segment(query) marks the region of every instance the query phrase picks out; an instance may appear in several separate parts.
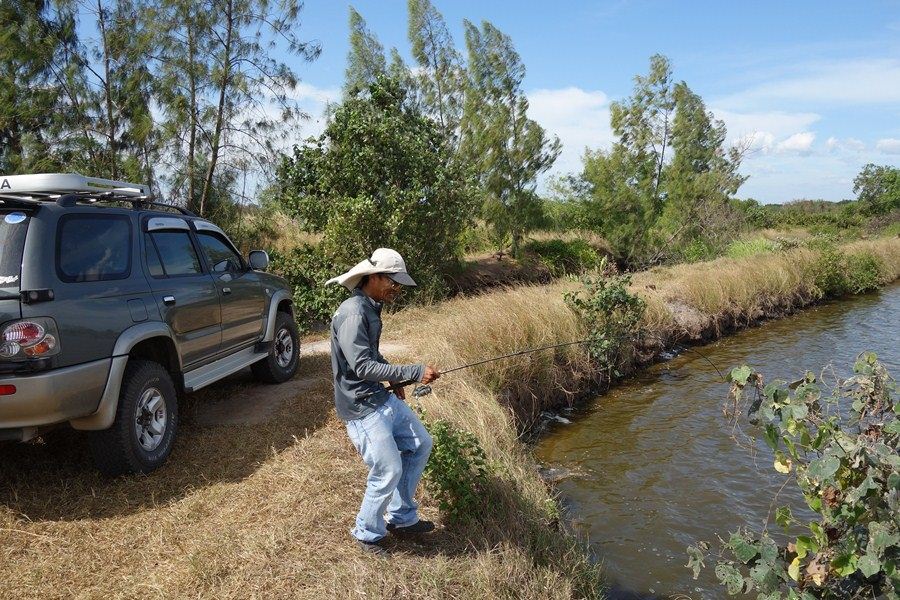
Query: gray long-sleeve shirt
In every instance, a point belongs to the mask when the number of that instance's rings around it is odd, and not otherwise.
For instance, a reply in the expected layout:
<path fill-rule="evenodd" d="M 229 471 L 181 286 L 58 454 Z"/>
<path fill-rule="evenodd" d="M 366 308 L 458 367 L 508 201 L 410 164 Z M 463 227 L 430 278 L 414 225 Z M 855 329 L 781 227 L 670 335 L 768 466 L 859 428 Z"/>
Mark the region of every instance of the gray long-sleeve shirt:
<path fill-rule="evenodd" d="M 343 302 L 333 316 L 331 326 L 331 358 L 334 380 L 335 404 L 338 417 L 344 421 L 361 418 L 371 413 L 388 399 L 388 393 L 380 381 L 396 382 L 412 379 L 420 381 L 424 374 L 425 365 L 390 365 L 378 351 L 382 326 L 380 315 L 382 307 L 357 288 L 348 299 Z"/>

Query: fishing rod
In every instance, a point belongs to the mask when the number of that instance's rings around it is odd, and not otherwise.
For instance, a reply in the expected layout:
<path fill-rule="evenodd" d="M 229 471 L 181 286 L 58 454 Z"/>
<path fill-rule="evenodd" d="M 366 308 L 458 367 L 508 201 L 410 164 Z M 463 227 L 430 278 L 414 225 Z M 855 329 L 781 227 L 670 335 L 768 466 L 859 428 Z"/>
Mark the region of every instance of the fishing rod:
<path fill-rule="evenodd" d="M 453 372 L 505 359 L 546 350 L 590 343 L 592 340 L 577 340 L 522 350 L 465 364 L 440 371 L 441 376 Z M 645 332 L 643 335 L 648 335 L 658 340 L 664 344 L 671 344 L 681 351 L 686 351 L 694 353 L 710 364 L 724 381 L 728 381 L 720 369 L 706 356 L 697 350 L 675 342 L 671 342 L 657 336 Z M 386 386 L 386 390 L 391 391 L 417 383 L 416 379 L 409 379 Z M 431 393 L 431 385 L 418 385 L 413 392 L 414 397 L 421 397 Z"/>

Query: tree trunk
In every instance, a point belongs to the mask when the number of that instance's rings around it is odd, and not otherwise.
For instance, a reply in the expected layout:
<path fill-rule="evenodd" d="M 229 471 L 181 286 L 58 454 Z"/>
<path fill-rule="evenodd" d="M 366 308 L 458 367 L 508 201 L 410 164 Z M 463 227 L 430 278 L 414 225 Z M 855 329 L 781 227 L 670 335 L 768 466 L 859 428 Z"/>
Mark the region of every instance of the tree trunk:
<path fill-rule="evenodd" d="M 196 92 L 197 76 L 195 61 L 195 45 L 193 25 L 188 18 L 187 25 L 188 51 L 188 72 L 190 95 L 189 112 L 190 110 L 189 143 L 187 161 L 188 188 L 187 199 L 187 206 L 193 207 L 195 199 L 195 164 L 197 117 L 198 112 Z"/>
<path fill-rule="evenodd" d="M 111 70 L 107 38 L 106 21 L 106 15 L 101 0 L 97 0 L 98 14 L 98 22 L 102 39 L 104 70 L 104 79 L 103 84 L 107 116 L 108 138 L 111 175 L 111 179 L 118 179 L 117 152 L 116 133 L 117 125 L 113 108 L 112 89 L 110 79 L 110 74 Z"/>
<path fill-rule="evenodd" d="M 223 126 L 227 91 L 229 85 L 232 65 L 231 48 L 234 23 L 233 2 L 229 0 L 226 4 L 225 10 L 226 22 L 226 35 L 224 43 L 222 59 L 223 73 L 219 89 L 219 99 L 217 108 L 215 129 L 212 140 L 209 163 L 207 169 L 202 193 L 200 201 L 200 215 L 203 216 L 206 203 L 210 196 L 216 164 L 219 156 L 222 130 Z"/>

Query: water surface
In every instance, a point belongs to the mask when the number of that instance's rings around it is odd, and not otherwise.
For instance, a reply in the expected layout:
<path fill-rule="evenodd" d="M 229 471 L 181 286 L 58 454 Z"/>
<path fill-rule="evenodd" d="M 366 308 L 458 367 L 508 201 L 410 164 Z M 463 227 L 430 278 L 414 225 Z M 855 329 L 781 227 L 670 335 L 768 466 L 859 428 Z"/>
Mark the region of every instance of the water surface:
<path fill-rule="evenodd" d="M 685 352 L 670 361 L 653 366 L 579 410 L 569 425 L 555 425 L 534 449 L 539 460 L 565 476 L 556 484 L 577 527 L 586 535 L 614 586 L 613 599 L 688 596 L 695 599 L 727 597 L 715 579 L 711 563 L 696 582 L 687 568 L 685 548 L 701 540 L 712 541 L 745 524 L 759 532 L 786 477 L 772 470 L 772 454 L 760 443 L 755 454 L 737 445 L 722 411 L 729 390 L 713 366 L 695 353 Z M 833 364 L 840 374 L 847 375 L 858 352 L 874 350 L 895 378 L 900 372 L 900 284 L 895 284 L 879 292 L 811 308 L 791 317 L 771 322 L 697 349 L 723 372 L 746 362 L 767 377 L 794 380 L 808 370 L 819 373 L 826 364 Z M 776 504 L 804 505 L 790 483 L 782 492 Z"/>

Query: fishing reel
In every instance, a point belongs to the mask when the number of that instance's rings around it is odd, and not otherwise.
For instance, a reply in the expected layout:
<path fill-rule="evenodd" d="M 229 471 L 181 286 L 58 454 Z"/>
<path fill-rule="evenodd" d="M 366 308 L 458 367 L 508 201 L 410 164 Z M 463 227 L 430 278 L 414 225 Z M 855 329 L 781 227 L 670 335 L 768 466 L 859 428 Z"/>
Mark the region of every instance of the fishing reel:
<path fill-rule="evenodd" d="M 418 398 L 423 397 L 432 393 L 432 388 L 430 385 L 420 384 L 415 387 L 412 393 L 413 397 Z"/>

